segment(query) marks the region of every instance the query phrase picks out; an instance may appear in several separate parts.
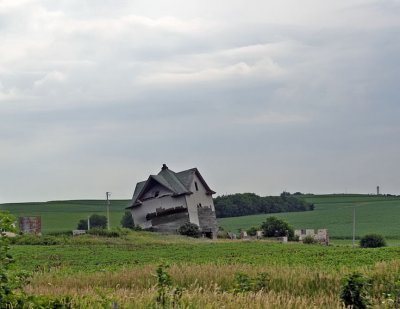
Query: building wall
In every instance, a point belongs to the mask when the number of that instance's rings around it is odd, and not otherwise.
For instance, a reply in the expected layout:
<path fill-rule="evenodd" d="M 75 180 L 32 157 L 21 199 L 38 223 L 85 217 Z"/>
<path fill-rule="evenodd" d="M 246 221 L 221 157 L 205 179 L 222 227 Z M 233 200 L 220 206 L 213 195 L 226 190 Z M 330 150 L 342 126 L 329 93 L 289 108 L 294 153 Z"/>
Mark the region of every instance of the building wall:
<path fill-rule="evenodd" d="M 312 229 L 304 229 L 300 230 L 295 230 L 294 233 L 295 236 L 298 236 L 300 241 L 303 241 L 305 237 L 310 236 L 317 240 L 321 243 L 329 244 L 329 237 L 328 230 L 326 229 L 320 229 L 316 230 Z"/>
<path fill-rule="evenodd" d="M 218 230 L 218 226 L 215 213 L 210 207 L 204 206 L 198 208 L 199 226 L 201 228 L 202 232 L 211 233 L 212 233 L 211 238 L 216 238 L 217 236 Z"/>
<path fill-rule="evenodd" d="M 188 207 L 190 222 L 191 222 L 200 226 L 198 214 L 198 210 L 197 210 L 199 206 L 206 206 L 210 207 L 215 212 L 212 196 L 206 194 L 206 190 L 199 179 L 198 179 L 197 175 L 195 175 L 190 187 L 190 191 L 194 193 L 186 196 L 186 200 Z M 195 187 L 197 183 L 197 188 Z"/>
<path fill-rule="evenodd" d="M 156 212 L 157 208 L 162 208 L 166 209 L 180 206 L 187 207 L 186 200 L 184 196 L 177 197 L 167 196 L 160 196 L 158 197 L 144 200 L 142 205 L 135 207 L 131 210 L 134 222 L 134 224 L 139 226 L 143 228 L 148 228 L 152 227 L 152 223 L 146 219 L 146 214 Z"/>

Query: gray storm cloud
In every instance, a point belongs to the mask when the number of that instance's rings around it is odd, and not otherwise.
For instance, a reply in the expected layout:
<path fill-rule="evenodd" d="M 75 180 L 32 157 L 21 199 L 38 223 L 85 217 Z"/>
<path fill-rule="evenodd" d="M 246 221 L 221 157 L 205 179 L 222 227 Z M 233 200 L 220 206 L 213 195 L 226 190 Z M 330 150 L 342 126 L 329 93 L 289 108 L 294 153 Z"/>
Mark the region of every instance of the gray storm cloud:
<path fill-rule="evenodd" d="M 277 194 L 284 190 L 310 192 L 373 192 L 376 185 L 380 185 L 384 193 L 400 193 L 400 168 L 397 163 L 400 147 L 397 141 L 400 131 L 398 93 L 400 39 L 399 1 L 393 1 L 269 1 L 167 1 L 84 1 L 10 1 L 0 1 L 0 202 L 84 198 L 102 198 L 105 191 L 112 191 L 115 198 L 130 198 L 135 182 L 158 170 L 163 162 L 177 170 L 198 166 L 218 193 L 253 192 L 261 194 Z"/>

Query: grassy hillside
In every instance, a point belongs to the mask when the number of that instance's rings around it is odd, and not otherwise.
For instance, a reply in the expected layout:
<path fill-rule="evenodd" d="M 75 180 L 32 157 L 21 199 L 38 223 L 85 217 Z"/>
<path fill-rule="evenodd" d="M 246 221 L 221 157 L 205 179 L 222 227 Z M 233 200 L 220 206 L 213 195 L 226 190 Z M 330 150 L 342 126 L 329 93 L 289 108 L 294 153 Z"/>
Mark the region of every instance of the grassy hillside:
<path fill-rule="evenodd" d="M 286 219 L 295 228 L 327 228 L 332 237 L 344 237 L 349 238 L 352 234 L 353 209 L 356 208 L 356 235 L 361 236 L 367 233 L 379 233 L 384 235 L 389 238 L 400 238 L 400 226 L 399 222 L 400 214 L 400 197 L 373 196 L 363 195 L 317 195 L 315 196 L 305 196 L 306 200 L 315 204 L 315 211 L 292 213 L 266 214 L 249 216 L 219 219 L 220 224 L 226 231 L 236 231 L 239 229 L 247 229 L 252 226 L 258 226 L 264 221 L 267 216 L 275 216 Z"/>
<path fill-rule="evenodd" d="M 311 195 L 303 197 L 309 202 L 315 203 L 315 210 L 307 212 L 268 214 L 287 219 L 295 228 L 328 228 L 331 236 L 336 237 L 352 237 L 352 224 L 353 208 L 356 207 L 356 233 L 358 237 L 370 232 L 379 233 L 391 238 L 400 238 L 400 197 L 394 197 L 359 195 Z M 76 229 L 77 222 L 81 219 L 85 218 L 94 213 L 106 215 L 106 208 L 104 200 L 74 200 L 72 201 L 54 201 L 42 203 L 30 203 L 0 204 L 0 209 L 7 210 L 18 216 L 40 215 L 42 219 L 42 229 L 44 233 Z M 219 219 L 220 224 L 226 231 L 234 231 L 260 225 L 268 215 L 256 215 Z M 129 202 L 128 200 L 112 200 L 110 210 L 111 226 L 119 226 L 125 208 Z"/>
<path fill-rule="evenodd" d="M 106 206 L 105 201 L 99 200 L 73 200 L 69 201 L 57 201 L 30 203 L 20 203 L 0 204 L 0 210 L 7 210 L 17 216 L 41 216 L 42 220 L 42 229 L 43 233 L 58 231 L 63 231 L 75 229 L 79 220 L 84 219 L 93 214 L 106 215 Z M 128 200 L 112 200 L 110 203 L 110 218 L 111 226 L 120 226 L 120 221 L 127 206 L 129 202 Z"/>

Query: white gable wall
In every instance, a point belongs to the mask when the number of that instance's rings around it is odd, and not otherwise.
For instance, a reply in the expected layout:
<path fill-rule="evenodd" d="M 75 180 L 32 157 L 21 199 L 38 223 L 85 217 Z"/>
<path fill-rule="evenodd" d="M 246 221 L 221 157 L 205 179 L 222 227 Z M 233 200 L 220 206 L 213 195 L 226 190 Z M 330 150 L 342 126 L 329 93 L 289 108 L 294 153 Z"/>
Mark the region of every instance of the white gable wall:
<path fill-rule="evenodd" d="M 162 196 L 167 194 L 171 196 L 172 192 L 163 186 L 157 183 L 158 184 L 155 184 L 148 189 L 142 197 L 141 200 L 145 200 L 146 198 L 150 198 L 154 197 L 156 192 L 160 192 L 158 196 Z"/>
<path fill-rule="evenodd" d="M 190 222 L 200 226 L 199 221 L 197 208 L 199 204 L 203 207 L 211 207 L 212 210 L 215 211 L 212 196 L 207 194 L 207 192 L 205 188 L 199 179 L 196 174 L 195 174 L 192 182 L 190 186 L 190 191 L 194 193 L 186 196 L 186 202 L 188 209 Z M 197 184 L 197 190 L 196 190 L 196 182 Z"/>

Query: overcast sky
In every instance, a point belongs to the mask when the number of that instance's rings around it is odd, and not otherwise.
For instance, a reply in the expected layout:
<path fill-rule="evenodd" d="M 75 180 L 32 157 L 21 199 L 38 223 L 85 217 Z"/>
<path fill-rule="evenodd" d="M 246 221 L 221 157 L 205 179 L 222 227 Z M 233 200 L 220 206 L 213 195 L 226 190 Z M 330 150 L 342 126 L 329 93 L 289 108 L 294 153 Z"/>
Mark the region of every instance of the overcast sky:
<path fill-rule="evenodd" d="M 351 0 L 324 1 L 320 0 L 217 0 L 166 1 L 70 0 L 0 0 L 0 202 L 39 201 L 59 199 L 104 198 L 106 191 L 111 191 L 113 198 L 131 198 L 136 183 L 159 171 L 164 162 L 174 171 L 197 167 L 211 187 L 218 193 L 254 192 L 263 195 L 277 195 L 284 190 L 319 193 L 348 192 L 373 193 L 380 184 L 382 192 L 400 194 L 400 94 L 400 0 L 363 1 Z"/>

